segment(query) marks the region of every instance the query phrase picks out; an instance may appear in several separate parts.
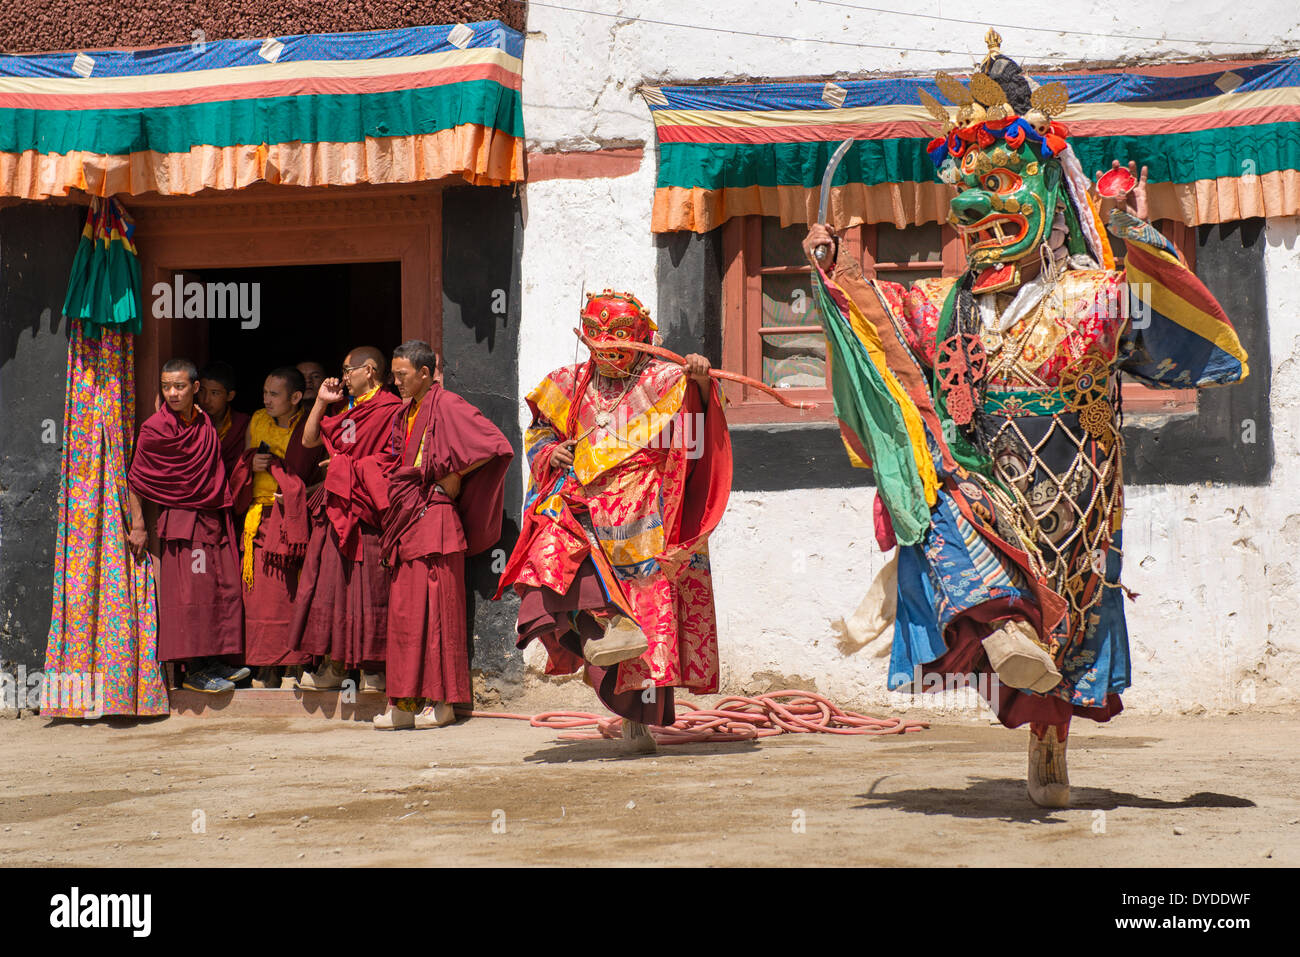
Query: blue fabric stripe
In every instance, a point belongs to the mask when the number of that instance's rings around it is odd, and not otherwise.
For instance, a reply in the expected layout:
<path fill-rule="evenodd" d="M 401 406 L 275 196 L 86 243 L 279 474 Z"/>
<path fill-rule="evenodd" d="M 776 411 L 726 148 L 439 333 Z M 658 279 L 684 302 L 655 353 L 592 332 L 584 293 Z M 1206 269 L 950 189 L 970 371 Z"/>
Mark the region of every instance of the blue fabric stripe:
<path fill-rule="evenodd" d="M 298 35 L 276 38 L 285 45 L 277 62 L 292 62 L 381 59 L 458 50 L 447 39 L 455 25 L 443 25 L 348 33 Z M 207 42 L 201 51 L 189 44 L 150 50 L 84 51 L 95 59 L 93 78 L 170 74 L 242 66 L 264 66 L 268 63 L 259 54 L 264 39 L 224 39 Z M 80 78 L 71 70 L 77 51 L 55 53 L 0 55 L 0 76 L 41 78 L 64 77 Z M 515 57 L 522 57 L 524 36 L 498 20 L 466 24 L 476 32 L 467 49 L 500 49 Z"/>
<path fill-rule="evenodd" d="M 1188 76 L 1159 76 L 1137 73 L 1101 73 L 1065 76 L 1046 74 L 1033 76 L 1039 83 L 1064 82 L 1071 103 L 1163 102 L 1223 96 L 1223 91 L 1213 84 L 1227 71 L 1209 68 L 1204 73 Z M 769 83 L 710 86 L 667 86 L 660 88 L 668 104 L 650 105 L 650 109 L 750 111 L 833 110 L 822 98 L 824 82 L 810 83 Z M 948 103 L 931 77 L 835 81 L 847 91 L 843 108 L 919 104 L 918 89 L 924 89 L 943 103 Z M 1300 57 L 1232 69 L 1243 81 L 1235 93 L 1300 86 Z"/>

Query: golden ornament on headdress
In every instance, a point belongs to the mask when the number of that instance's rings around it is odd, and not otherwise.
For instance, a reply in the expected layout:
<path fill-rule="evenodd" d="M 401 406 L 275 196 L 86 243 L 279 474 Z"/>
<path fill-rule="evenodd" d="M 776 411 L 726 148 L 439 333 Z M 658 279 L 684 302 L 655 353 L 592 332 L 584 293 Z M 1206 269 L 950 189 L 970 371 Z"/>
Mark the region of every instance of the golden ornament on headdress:
<path fill-rule="evenodd" d="M 936 74 L 935 79 L 936 84 L 942 93 L 953 103 L 960 106 L 969 104 L 973 102 L 973 98 L 969 90 L 953 77 L 945 72 L 941 71 Z"/>
<path fill-rule="evenodd" d="M 1068 101 L 1068 92 L 1064 83 L 1057 81 L 1040 86 L 1031 93 L 1031 102 L 1033 107 L 1049 117 L 1060 115 L 1066 108 Z"/>
<path fill-rule="evenodd" d="M 948 133 L 953 127 L 953 120 L 947 109 L 925 90 L 921 89 L 918 93 L 922 104 L 932 117 L 942 124 L 944 134 Z"/>

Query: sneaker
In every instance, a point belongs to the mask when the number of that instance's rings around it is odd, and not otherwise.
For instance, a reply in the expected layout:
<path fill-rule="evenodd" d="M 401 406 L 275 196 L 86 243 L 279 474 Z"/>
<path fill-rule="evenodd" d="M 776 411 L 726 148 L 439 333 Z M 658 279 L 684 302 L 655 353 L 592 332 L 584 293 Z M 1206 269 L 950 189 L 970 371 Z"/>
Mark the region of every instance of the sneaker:
<path fill-rule="evenodd" d="M 386 691 L 386 682 L 384 672 L 370 672 L 362 670 L 361 674 L 361 678 L 358 690 L 361 692 L 373 692 L 382 693 Z"/>
<path fill-rule="evenodd" d="M 240 681 L 250 676 L 251 670 L 246 666 L 233 667 L 220 661 L 208 666 L 205 670 L 209 673 L 232 683 Z"/>
<path fill-rule="evenodd" d="M 258 668 L 256 673 L 253 678 L 252 683 L 252 687 L 265 689 L 270 688 L 277 689 L 281 687 L 281 677 L 279 673 L 279 669 L 274 666 L 263 666 Z"/>
<path fill-rule="evenodd" d="M 413 727 L 417 729 L 426 729 L 440 727 L 453 723 L 456 718 L 453 706 L 445 702 L 438 702 L 427 706 L 414 716 Z"/>
<path fill-rule="evenodd" d="M 213 694 L 233 691 L 235 686 L 233 682 L 219 677 L 208 671 L 205 670 L 186 674 L 182 687 L 193 691 Z"/>
<path fill-rule="evenodd" d="M 295 687 L 302 690 L 322 691 L 327 690 L 336 690 L 342 687 L 346 672 L 341 663 L 328 658 L 314 671 L 309 671 L 302 675 L 295 683 Z"/>

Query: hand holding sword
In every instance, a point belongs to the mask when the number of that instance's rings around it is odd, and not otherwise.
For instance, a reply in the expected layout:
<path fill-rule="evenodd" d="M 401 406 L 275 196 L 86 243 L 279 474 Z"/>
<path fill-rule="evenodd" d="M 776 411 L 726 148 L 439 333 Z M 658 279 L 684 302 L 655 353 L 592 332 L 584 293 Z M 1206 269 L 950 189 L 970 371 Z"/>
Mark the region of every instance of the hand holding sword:
<path fill-rule="evenodd" d="M 834 175 L 842 159 L 855 140 L 849 139 L 842 142 L 833 153 L 824 172 L 820 193 L 817 223 L 811 227 L 803 245 L 805 250 L 818 264 L 831 265 L 834 261 L 833 256 L 828 264 L 827 257 L 835 242 L 835 238 L 827 227 L 829 202 Z"/>

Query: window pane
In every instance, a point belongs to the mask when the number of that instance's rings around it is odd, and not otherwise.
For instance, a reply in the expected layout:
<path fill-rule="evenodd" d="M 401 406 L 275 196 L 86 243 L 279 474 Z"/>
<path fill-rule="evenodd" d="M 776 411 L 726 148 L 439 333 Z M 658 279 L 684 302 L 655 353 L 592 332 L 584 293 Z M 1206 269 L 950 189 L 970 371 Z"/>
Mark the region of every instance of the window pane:
<path fill-rule="evenodd" d="M 762 276 L 762 314 L 760 323 L 761 327 L 820 325 L 821 319 L 812 293 L 810 275 L 790 275 Z"/>
<path fill-rule="evenodd" d="M 909 288 L 913 282 L 925 278 L 936 278 L 942 275 L 941 269 L 909 270 L 898 270 L 882 269 L 877 271 L 877 279 L 884 281 L 890 281 L 900 283 L 905 287 Z"/>
<path fill-rule="evenodd" d="M 763 336 L 762 382 L 777 388 L 824 388 L 826 369 L 826 345 L 824 336 L 820 334 L 780 334 Z"/>
<path fill-rule="evenodd" d="M 782 228 L 777 217 L 762 217 L 762 252 L 761 265 L 765 267 L 780 266 L 807 266 L 807 260 L 802 250 L 801 244 L 807 232 L 807 226 L 797 224 Z"/>
<path fill-rule="evenodd" d="M 918 262 L 942 262 L 942 236 L 940 224 L 935 223 L 898 229 L 889 224 L 881 223 L 876 226 L 876 248 L 873 255 L 877 262 L 897 263 Z"/>

